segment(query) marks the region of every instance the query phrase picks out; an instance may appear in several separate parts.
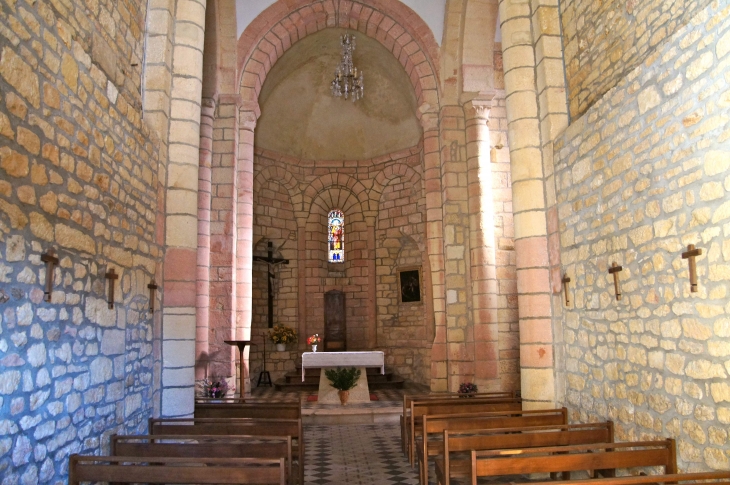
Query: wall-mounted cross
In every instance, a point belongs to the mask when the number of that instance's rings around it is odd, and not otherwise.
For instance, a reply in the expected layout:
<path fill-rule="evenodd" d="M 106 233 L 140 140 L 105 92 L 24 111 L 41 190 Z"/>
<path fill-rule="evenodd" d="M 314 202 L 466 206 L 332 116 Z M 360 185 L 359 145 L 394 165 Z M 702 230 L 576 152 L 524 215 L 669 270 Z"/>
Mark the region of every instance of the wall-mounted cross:
<path fill-rule="evenodd" d="M 114 281 L 118 279 L 119 275 L 115 273 L 114 267 L 112 268 L 105 274 L 105 278 L 109 280 L 109 289 L 108 308 L 113 310 L 114 306 L 114 298 L 115 286 Z"/>
<path fill-rule="evenodd" d="M 54 266 L 59 264 L 59 259 L 55 256 L 54 249 L 50 247 L 47 252 L 41 255 L 41 261 L 46 263 L 46 278 L 44 296 L 44 301 L 51 301 L 51 296 L 53 284 Z"/>
<path fill-rule="evenodd" d="M 289 259 L 275 258 L 273 256 L 273 245 L 271 241 L 269 241 L 267 247 L 268 253 L 267 257 L 253 256 L 253 262 L 263 262 L 267 263 L 268 267 L 267 273 L 268 277 L 268 327 L 273 329 L 273 281 L 275 276 L 272 270 L 272 264 L 289 264 Z"/>
<path fill-rule="evenodd" d="M 565 301 L 565 305 L 568 306 L 570 305 L 569 294 L 569 283 L 571 282 L 571 278 L 566 275 L 568 274 L 565 274 L 561 281 L 563 284 L 564 293 Z"/>
<path fill-rule="evenodd" d="M 688 259 L 689 269 L 690 285 L 691 283 L 690 292 L 697 292 L 698 288 L 696 268 L 696 262 L 695 258 L 703 253 L 701 248 L 696 249 L 693 244 L 689 244 L 686 251 L 681 254 L 682 259 Z"/>
<path fill-rule="evenodd" d="M 150 302 L 149 307 L 149 312 L 150 314 L 154 313 L 155 292 L 158 288 L 158 284 L 157 286 L 154 277 L 149 284 L 147 286 L 149 290 L 149 298 Z"/>
<path fill-rule="evenodd" d="M 615 294 L 616 300 L 621 300 L 621 292 L 619 282 L 618 273 L 623 270 L 622 266 L 617 265 L 617 263 L 613 262 L 611 267 L 608 271 L 609 274 L 613 274 L 615 290 Z"/>

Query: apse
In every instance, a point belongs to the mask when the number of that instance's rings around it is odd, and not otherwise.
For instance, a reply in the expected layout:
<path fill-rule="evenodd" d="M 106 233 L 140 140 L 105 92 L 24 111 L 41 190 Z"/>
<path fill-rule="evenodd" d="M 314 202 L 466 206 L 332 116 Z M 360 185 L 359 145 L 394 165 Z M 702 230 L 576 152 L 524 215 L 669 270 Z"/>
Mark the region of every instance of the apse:
<path fill-rule="evenodd" d="M 329 86 L 340 59 L 340 36 L 346 32 L 342 29 L 325 29 L 298 42 L 277 61 L 266 78 L 259 99 L 262 114 L 257 123 L 255 142 L 256 147 L 293 156 L 302 159 L 320 160 L 367 159 L 409 148 L 418 144 L 423 132 L 416 116 L 417 108 L 416 97 L 409 77 L 397 59 L 378 42 L 355 31 L 357 45 L 353 57 L 355 65 L 365 73 L 365 97 L 355 102 L 332 96 Z"/>

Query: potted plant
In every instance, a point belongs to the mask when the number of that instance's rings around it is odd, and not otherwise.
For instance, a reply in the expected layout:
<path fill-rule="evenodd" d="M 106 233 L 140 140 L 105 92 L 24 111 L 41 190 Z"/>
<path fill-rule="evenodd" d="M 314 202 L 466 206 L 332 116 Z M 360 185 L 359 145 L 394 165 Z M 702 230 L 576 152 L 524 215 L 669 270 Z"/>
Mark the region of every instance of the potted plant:
<path fill-rule="evenodd" d="M 461 397 L 473 397 L 473 394 L 477 393 L 478 389 L 476 384 L 469 382 L 464 382 L 466 383 L 461 383 L 459 388 L 458 393 L 466 395 Z"/>
<path fill-rule="evenodd" d="M 210 398 L 216 398 L 214 399 L 222 398 L 225 396 L 228 390 L 228 385 L 225 378 L 205 378 L 202 383 L 203 393 L 203 397 Z"/>
<path fill-rule="evenodd" d="M 356 386 L 361 374 L 360 369 L 354 367 L 346 368 L 337 367 L 336 369 L 332 368 L 325 370 L 325 375 L 331 382 L 331 386 L 338 390 L 338 394 L 342 405 L 346 405 L 349 395 L 349 390 Z"/>
<path fill-rule="evenodd" d="M 321 342 L 321 338 L 318 334 L 314 334 L 307 338 L 307 344 L 311 346 L 312 350 L 312 352 L 316 352 L 317 350 L 317 345 Z"/>
<path fill-rule="evenodd" d="M 277 323 L 269 333 L 270 338 L 276 345 L 277 351 L 286 351 L 286 343 L 293 343 L 297 342 L 297 335 L 294 329 L 290 327 Z"/>

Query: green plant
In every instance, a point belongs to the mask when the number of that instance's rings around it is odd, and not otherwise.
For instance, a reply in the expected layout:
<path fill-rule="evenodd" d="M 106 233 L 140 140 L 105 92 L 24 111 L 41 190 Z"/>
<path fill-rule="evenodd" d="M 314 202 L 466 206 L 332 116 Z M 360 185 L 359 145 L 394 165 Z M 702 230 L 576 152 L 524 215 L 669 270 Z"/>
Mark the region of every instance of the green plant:
<path fill-rule="evenodd" d="M 341 391 L 347 391 L 355 387 L 360 377 L 361 373 L 360 369 L 354 367 L 348 368 L 342 368 L 338 367 L 335 369 L 325 369 L 325 375 L 331 382 L 331 386 Z"/>
<path fill-rule="evenodd" d="M 274 326 L 269 335 L 271 340 L 275 343 L 280 343 L 284 344 L 297 342 L 298 338 L 296 332 L 293 328 L 280 324 Z"/>

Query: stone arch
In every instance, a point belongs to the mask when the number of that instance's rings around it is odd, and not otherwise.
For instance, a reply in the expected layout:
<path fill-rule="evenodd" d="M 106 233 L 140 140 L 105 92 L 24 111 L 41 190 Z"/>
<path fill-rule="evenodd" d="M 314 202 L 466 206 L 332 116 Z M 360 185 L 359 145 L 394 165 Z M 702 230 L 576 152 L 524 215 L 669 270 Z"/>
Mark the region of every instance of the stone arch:
<path fill-rule="evenodd" d="M 255 177 L 253 182 L 254 194 L 261 190 L 262 185 L 266 182 L 272 180 L 276 180 L 287 189 L 292 204 L 295 209 L 301 202 L 302 196 L 297 183 L 293 175 L 288 171 L 280 167 L 267 167 L 260 171 Z"/>
<path fill-rule="evenodd" d="M 440 104 L 439 83 L 439 47 L 429 27 L 413 10 L 401 3 L 390 0 L 371 0 L 367 4 L 345 0 L 279 0 L 268 8 L 249 25 L 238 40 L 240 92 L 243 103 L 252 107 L 254 111 L 258 110 L 258 96 L 267 74 L 276 61 L 295 43 L 308 35 L 324 29 L 337 27 L 354 29 L 380 42 L 397 58 L 410 77 L 419 105 L 438 109 Z"/>
<path fill-rule="evenodd" d="M 369 202 L 368 193 L 366 187 L 360 182 L 346 174 L 334 174 L 330 173 L 322 176 L 313 181 L 304 191 L 302 213 L 308 220 L 311 216 L 312 212 L 312 208 L 318 201 L 326 198 L 329 203 L 336 204 L 340 203 L 347 204 L 346 206 L 338 207 L 344 211 L 353 207 L 356 203 L 360 205 L 363 214 L 371 209 Z M 351 194 L 343 199 L 343 194 Z M 339 192 L 332 192 L 333 188 Z"/>
<path fill-rule="evenodd" d="M 370 191 L 371 199 L 378 201 L 382 195 L 384 188 L 394 179 L 400 177 L 404 178 L 413 184 L 418 184 L 418 186 L 422 188 L 422 176 L 412 168 L 404 164 L 400 163 L 396 164 L 390 165 L 385 168 L 376 175 L 373 185 Z"/>

